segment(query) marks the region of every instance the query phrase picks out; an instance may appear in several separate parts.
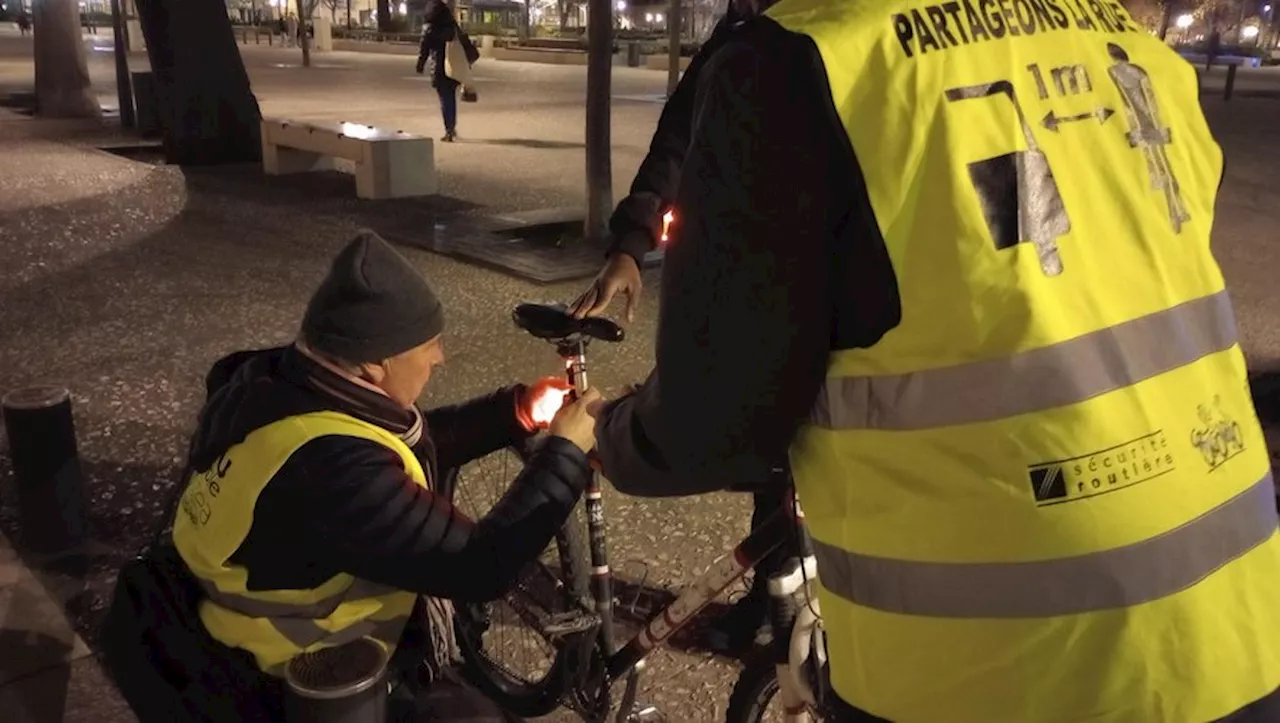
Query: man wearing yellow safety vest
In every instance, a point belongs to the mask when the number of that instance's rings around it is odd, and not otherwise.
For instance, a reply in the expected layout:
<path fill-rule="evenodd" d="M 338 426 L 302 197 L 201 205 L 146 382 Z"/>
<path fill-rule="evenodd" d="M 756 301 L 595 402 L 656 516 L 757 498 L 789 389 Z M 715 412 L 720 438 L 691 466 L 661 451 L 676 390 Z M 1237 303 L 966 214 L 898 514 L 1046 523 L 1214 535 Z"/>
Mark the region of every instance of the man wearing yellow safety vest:
<path fill-rule="evenodd" d="M 702 72 L 696 130 L 683 169 L 662 283 L 656 371 L 641 389 L 602 410 L 597 431 L 604 472 L 624 493 L 688 495 L 765 477 L 777 458 L 788 454 L 817 552 L 832 685 L 847 706 L 838 719 L 914 723 L 1250 723 L 1280 720 L 1280 541 L 1268 455 L 1252 404 L 1230 303 L 1209 243 L 1223 160 L 1198 104 L 1195 71 L 1111 0 L 781 0 L 739 31 Z"/>
<path fill-rule="evenodd" d="M 594 391 L 549 419 L 564 391 L 549 379 L 531 387 L 518 385 L 461 405 L 420 412 L 416 403 L 435 366 L 443 362 L 443 311 L 439 300 L 413 266 L 376 235 L 365 232 L 344 248 L 310 301 L 297 343 L 285 348 L 235 354 L 218 363 L 209 377 L 209 396 L 192 442 L 189 464 L 192 473 L 174 522 L 173 543 L 201 587 L 200 619 L 209 633 L 233 655 L 251 659 L 264 674 L 277 679 L 295 656 L 367 636 L 402 654 L 392 660 L 410 690 L 419 682 L 455 684 L 447 674 L 454 652 L 450 600 L 487 601 L 503 594 L 564 523 L 591 476 L 585 452 L 593 447 L 592 421 L 585 408 Z M 436 474 L 525 439 L 549 422 L 549 437 L 533 454 L 507 494 L 479 522 L 472 522 L 436 492 Z M 490 720 L 481 702 L 464 711 L 435 709 L 436 719 Z"/>

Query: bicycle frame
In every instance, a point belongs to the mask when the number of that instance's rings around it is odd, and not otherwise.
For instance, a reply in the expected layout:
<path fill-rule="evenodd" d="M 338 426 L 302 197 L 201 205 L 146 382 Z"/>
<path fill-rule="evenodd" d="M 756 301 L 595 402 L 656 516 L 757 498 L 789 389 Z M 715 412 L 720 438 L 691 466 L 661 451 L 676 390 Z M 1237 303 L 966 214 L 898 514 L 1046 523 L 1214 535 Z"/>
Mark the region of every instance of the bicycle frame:
<path fill-rule="evenodd" d="M 801 671 L 814 630 L 820 621 L 811 602 L 798 612 L 791 602 L 793 593 L 816 577 L 816 563 L 797 500 L 791 510 L 779 510 L 751 532 L 731 552 L 716 559 L 702 575 L 623 646 L 617 644 L 614 627 L 612 577 L 607 557 L 605 522 L 600 474 L 594 473 L 584 496 L 588 527 L 591 564 L 591 584 L 594 612 L 600 621 L 600 643 L 605 659 L 605 692 L 620 678 L 627 676 L 627 684 L 616 723 L 627 723 L 633 712 L 640 673 L 646 656 L 686 625 L 699 612 L 798 531 L 800 557 L 793 572 L 770 579 L 771 616 L 775 631 L 773 647 L 787 723 L 803 723 L 809 719 L 806 707 L 815 705 L 817 698 L 805 683 Z M 557 343 L 557 351 L 564 360 L 567 381 L 579 395 L 588 389 L 587 341 L 578 339 Z"/>

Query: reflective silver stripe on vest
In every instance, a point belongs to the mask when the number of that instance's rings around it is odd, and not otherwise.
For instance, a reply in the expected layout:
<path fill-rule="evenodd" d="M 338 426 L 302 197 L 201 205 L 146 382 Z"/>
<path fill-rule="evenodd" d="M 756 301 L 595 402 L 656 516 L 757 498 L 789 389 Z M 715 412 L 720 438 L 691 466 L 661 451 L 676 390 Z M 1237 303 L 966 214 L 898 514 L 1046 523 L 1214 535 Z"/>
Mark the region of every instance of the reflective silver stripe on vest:
<path fill-rule="evenodd" d="M 1046 347 L 1008 357 L 900 375 L 829 377 L 812 411 L 812 423 L 830 429 L 919 429 L 988 421 L 1077 403 L 1143 381 L 1233 346 L 1238 338 L 1230 300 L 1225 291 Z"/>
<path fill-rule="evenodd" d="M 223 607 L 250 617 L 266 618 L 275 617 L 286 617 L 310 619 L 323 619 L 331 615 L 343 602 L 377 597 L 398 591 L 390 587 L 358 579 L 347 589 L 314 603 L 300 604 L 266 601 L 247 596 L 221 591 L 211 581 L 200 579 L 201 588 L 210 600 Z"/>
<path fill-rule="evenodd" d="M 402 616 L 386 621 L 360 621 L 336 633 L 326 630 L 315 621 L 329 617 L 343 602 L 377 597 L 396 592 L 394 588 L 358 579 L 346 590 L 312 604 L 294 604 L 261 600 L 246 596 L 220 591 L 211 581 L 200 579 L 200 585 L 209 599 L 220 606 L 250 617 L 268 619 L 280 634 L 301 649 L 322 641 L 338 645 L 369 635 L 394 644 L 409 616 Z"/>
<path fill-rule="evenodd" d="M 378 639 L 396 646 L 409 617 L 405 615 L 382 621 L 363 620 L 336 632 L 331 632 L 321 627 L 315 621 L 296 618 L 280 618 L 271 620 L 274 626 L 286 639 L 299 648 L 305 648 L 322 641 L 331 646 L 338 646 L 368 636 Z"/>
<path fill-rule="evenodd" d="M 1129 546 L 1068 558 L 1036 562 L 963 564 L 919 562 L 870 556 L 849 552 L 814 540 L 821 583 L 830 592 L 862 606 L 895 613 L 946 618 L 1037 618 L 1127 607 L 1159 599 L 1188 588 L 1271 538 L 1277 531 L 1276 491 L 1270 472 L 1264 479 L 1220 506 L 1171 531 Z"/>

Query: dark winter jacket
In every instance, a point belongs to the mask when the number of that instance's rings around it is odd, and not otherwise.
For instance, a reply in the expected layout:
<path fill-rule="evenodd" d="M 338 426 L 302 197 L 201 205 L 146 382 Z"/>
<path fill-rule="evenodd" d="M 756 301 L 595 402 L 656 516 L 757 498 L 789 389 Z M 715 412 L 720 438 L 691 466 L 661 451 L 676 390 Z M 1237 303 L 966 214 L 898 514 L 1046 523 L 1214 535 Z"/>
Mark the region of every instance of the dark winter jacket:
<path fill-rule="evenodd" d="M 433 87 L 439 87 L 449 84 L 457 84 L 454 80 L 448 77 L 445 72 L 446 68 L 445 60 L 447 44 L 457 39 L 458 27 L 452 15 L 446 10 L 437 13 L 434 19 L 424 25 L 416 71 L 421 74 L 429 66 Z"/>
<path fill-rule="evenodd" d="M 660 236 L 662 215 L 674 198 L 684 160 L 690 142 L 698 83 L 707 62 L 728 40 L 740 19 L 730 1 L 726 13 L 715 27 L 711 35 L 691 60 L 673 93 L 665 104 L 647 154 L 637 171 L 628 195 L 618 205 L 610 221 L 610 230 L 614 240 L 608 253 L 627 253 L 641 263 L 645 254 L 655 249 Z"/>
<path fill-rule="evenodd" d="M 822 61 L 813 42 L 763 17 L 741 23 L 698 74 L 692 134 L 673 193 L 678 230 L 665 251 L 654 371 L 639 391 L 610 405 L 597 423 L 598 450 L 608 479 L 623 492 L 651 496 L 694 494 L 733 487 L 768 486 L 786 460 L 790 442 L 817 398 L 831 349 L 867 348 L 899 323 L 901 311 L 895 275 L 869 205 L 863 180 L 836 112 Z"/>
<path fill-rule="evenodd" d="M 541 445 L 489 515 L 475 522 L 454 509 L 449 500 L 410 481 L 397 454 L 376 442 L 342 436 L 315 438 L 294 453 L 266 486 L 256 504 L 252 529 L 230 561 L 247 569 L 249 590 L 312 589 L 341 572 L 411 592 L 463 601 L 483 601 L 497 598 L 511 586 L 522 567 L 544 549 L 567 518 L 591 475 L 585 454 L 571 442 L 554 436 Z M 192 444 L 192 468 L 200 469 L 256 429 L 286 417 L 327 409 L 365 417 L 306 384 L 314 363 L 292 347 L 231 355 L 215 365 L 208 378 L 209 397 Z M 426 434 L 414 449 L 430 479 L 437 479 L 437 469 L 455 467 L 529 437 L 515 417 L 517 386 L 464 403 L 425 411 Z"/>

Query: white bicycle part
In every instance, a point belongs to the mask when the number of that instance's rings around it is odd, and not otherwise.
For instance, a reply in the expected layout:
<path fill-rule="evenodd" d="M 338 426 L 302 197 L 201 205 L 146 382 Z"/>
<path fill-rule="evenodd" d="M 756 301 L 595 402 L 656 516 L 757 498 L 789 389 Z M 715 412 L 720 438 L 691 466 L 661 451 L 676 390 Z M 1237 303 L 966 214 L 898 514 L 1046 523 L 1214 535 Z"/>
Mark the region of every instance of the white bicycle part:
<path fill-rule="evenodd" d="M 821 670 L 826 663 L 825 637 L 822 633 L 822 620 L 817 595 L 810 595 L 798 613 L 792 633 L 789 649 L 788 664 L 786 668 L 786 687 L 790 687 L 809 708 L 816 708 L 817 700 L 805 674 L 805 666 L 812 652 L 815 656 L 815 669 Z"/>

